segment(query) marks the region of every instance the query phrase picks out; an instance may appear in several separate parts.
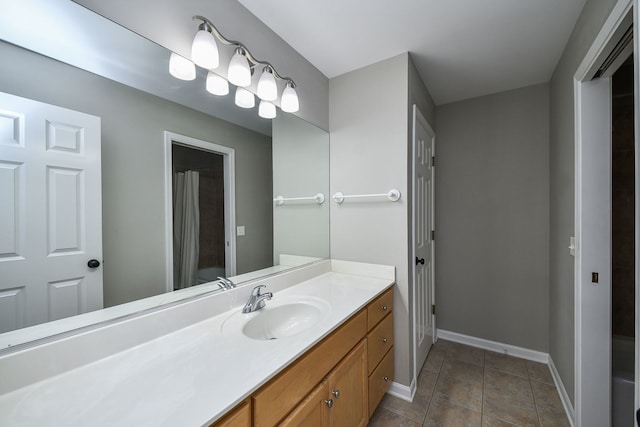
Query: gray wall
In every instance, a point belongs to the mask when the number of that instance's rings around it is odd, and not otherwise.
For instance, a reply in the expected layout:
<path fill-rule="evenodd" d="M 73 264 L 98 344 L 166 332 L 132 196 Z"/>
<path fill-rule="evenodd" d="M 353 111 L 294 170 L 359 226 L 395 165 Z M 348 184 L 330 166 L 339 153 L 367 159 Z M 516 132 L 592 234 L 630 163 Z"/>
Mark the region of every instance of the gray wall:
<path fill-rule="evenodd" d="M 548 348 L 548 309 L 549 149 L 549 86 L 544 84 L 445 105 L 437 107 L 436 172 L 436 302 L 438 309 L 438 328 L 463 334 L 545 352 Z"/>
<path fill-rule="evenodd" d="M 273 195 L 287 197 L 309 197 L 322 192 L 326 201 L 320 205 L 314 202 L 288 202 L 278 207 L 274 202 L 273 213 L 274 239 L 274 264 L 279 264 L 279 255 L 282 254 L 326 258 L 330 257 L 329 238 L 329 208 L 331 200 L 329 192 L 329 134 L 297 117 L 289 114 L 280 114 L 273 122 L 272 132 L 273 160 Z"/>
<path fill-rule="evenodd" d="M 346 194 L 382 193 L 396 187 L 403 194 L 399 202 L 346 202 L 340 206 L 331 201 L 331 258 L 390 265 L 396 268 L 396 286 L 394 296 L 395 381 L 409 387 L 413 373 L 411 334 L 410 299 L 408 256 L 408 146 L 409 64 L 409 55 L 405 53 L 373 65 L 337 77 L 330 80 L 331 194 L 340 191 Z M 425 94 L 423 99 L 427 115 L 433 108 L 429 96 Z M 422 87 L 413 81 L 412 91 Z"/>
<path fill-rule="evenodd" d="M 574 107 L 573 76 L 615 4 L 616 0 L 587 0 L 585 5 L 561 58 L 553 74 L 550 85 L 550 277 L 550 323 L 549 352 L 572 401 L 574 400 L 574 258 L 569 255 L 568 248 L 569 236 L 574 235 L 574 175 L 575 171 L 574 156 L 575 143 L 574 126 Z"/>
<path fill-rule="evenodd" d="M 164 159 L 164 130 L 236 148 L 236 211 L 237 225 L 246 225 L 247 235 L 237 239 L 238 273 L 246 272 L 272 265 L 272 171 L 270 138 L 111 81 L 8 44 L 0 41 L 0 91 L 72 109 L 101 117 L 102 122 L 103 236 L 105 304 L 112 305 L 161 293 L 166 290 L 165 269 Z"/>

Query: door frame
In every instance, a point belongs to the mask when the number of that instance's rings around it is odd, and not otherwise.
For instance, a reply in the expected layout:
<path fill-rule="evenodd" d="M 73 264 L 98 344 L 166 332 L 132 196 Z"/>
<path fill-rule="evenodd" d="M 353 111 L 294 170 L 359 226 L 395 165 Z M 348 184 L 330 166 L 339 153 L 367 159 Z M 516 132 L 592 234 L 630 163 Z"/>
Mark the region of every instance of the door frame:
<path fill-rule="evenodd" d="M 176 143 L 186 147 L 222 155 L 224 171 L 224 209 L 225 231 L 225 269 L 227 277 L 235 276 L 236 272 L 235 193 L 235 150 L 229 147 L 171 132 L 165 130 L 164 139 L 165 199 L 165 244 L 166 288 L 168 292 L 173 291 L 173 200 L 172 145 Z"/>
<path fill-rule="evenodd" d="M 634 27 L 635 109 L 634 117 L 635 125 L 636 194 L 635 199 L 636 213 L 639 207 L 638 168 L 639 163 L 638 142 L 639 117 L 638 106 L 638 0 L 619 0 L 574 75 L 575 139 L 575 202 L 574 209 L 575 233 L 574 302 L 575 424 L 582 425 L 588 420 L 602 426 L 609 426 L 611 418 L 610 382 L 611 376 L 611 242 L 610 212 L 611 206 L 611 120 L 610 116 L 611 94 L 610 77 L 605 77 L 598 81 L 590 81 L 619 38 L 620 33 L 627 29 L 631 18 Z M 638 293 L 639 271 L 638 243 L 640 239 L 639 220 L 636 214 L 636 282 L 636 325 L 639 319 L 640 297 Z M 635 408 L 639 407 L 640 395 L 638 356 L 640 351 L 636 327 Z M 604 272 L 604 282 L 592 286 L 590 274 L 595 271 Z"/>
<path fill-rule="evenodd" d="M 432 139 L 432 156 L 435 156 L 435 142 L 436 136 L 433 129 L 414 103 L 412 110 L 412 137 L 411 160 L 412 200 L 411 223 L 411 254 L 412 296 L 412 309 L 413 335 L 411 339 L 412 345 L 413 366 L 414 376 L 413 381 L 416 386 L 419 374 L 419 369 L 417 365 L 417 346 L 415 329 L 417 320 L 416 315 L 416 308 L 417 302 L 415 260 L 416 256 L 415 251 L 415 231 L 416 227 L 415 218 L 415 183 L 413 182 L 415 178 L 415 158 L 416 124 L 418 119 Z M 435 167 L 432 166 L 430 212 L 432 223 L 432 230 L 435 230 Z M 432 304 L 435 305 L 435 238 L 432 242 L 431 261 L 431 284 L 432 282 L 431 298 Z M 432 334 L 433 344 L 437 339 L 436 315 L 432 313 Z"/>

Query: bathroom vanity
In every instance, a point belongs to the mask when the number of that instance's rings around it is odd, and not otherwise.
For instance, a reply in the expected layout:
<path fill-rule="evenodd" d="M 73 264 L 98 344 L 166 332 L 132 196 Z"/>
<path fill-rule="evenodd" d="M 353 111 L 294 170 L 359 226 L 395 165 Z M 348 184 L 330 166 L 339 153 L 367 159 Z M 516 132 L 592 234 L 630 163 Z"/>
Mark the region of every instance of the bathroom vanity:
<path fill-rule="evenodd" d="M 0 371 L 7 380 L 0 387 L 0 425 L 169 425 L 260 426 L 305 424 L 365 426 L 393 379 L 393 287 L 395 276 L 394 267 L 326 260 L 221 293 L 203 296 L 126 320 L 99 326 L 95 329 L 0 356 Z M 254 287 L 264 284 L 273 297 L 262 310 L 246 314 L 240 312 Z"/>

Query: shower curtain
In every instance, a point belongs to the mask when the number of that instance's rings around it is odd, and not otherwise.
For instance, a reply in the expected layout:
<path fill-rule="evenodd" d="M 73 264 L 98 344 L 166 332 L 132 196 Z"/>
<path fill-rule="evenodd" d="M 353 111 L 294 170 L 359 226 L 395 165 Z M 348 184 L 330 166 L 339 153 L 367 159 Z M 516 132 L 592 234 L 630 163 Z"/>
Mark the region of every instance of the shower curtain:
<path fill-rule="evenodd" d="M 174 198 L 174 237 L 173 241 L 174 247 L 174 289 L 186 288 L 197 284 L 197 276 L 199 253 L 199 230 L 200 226 L 199 209 L 199 172 L 192 170 L 175 173 Z"/>

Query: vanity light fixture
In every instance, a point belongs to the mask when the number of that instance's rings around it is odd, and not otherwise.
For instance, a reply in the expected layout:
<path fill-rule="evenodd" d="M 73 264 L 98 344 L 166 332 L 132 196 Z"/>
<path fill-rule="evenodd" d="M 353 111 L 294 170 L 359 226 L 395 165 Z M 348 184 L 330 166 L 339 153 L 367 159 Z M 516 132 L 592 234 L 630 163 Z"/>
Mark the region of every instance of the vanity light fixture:
<path fill-rule="evenodd" d="M 278 98 L 277 90 L 277 86 L 273 72 L 269 66 L 265 66 L 258 82 L 257 91 L 258 97 L 265 101 L 272 101 Z"/>
<path fill-rule="evenodd" d="M 227 80 L 211 71 L 209 71 L 207 76 L 206 83 L 206 90 L 210 93 L 215 95 L 222 96 L 229 94 L 229 85 Z"/>
<path fill-rule="evenodd" d="M 272 118 L 276 116 L 275 102 L 278 98 L 278 80 L 285 85 L 280 100 L 281 110 L 291 113 L 299 111 L 299 100 L 295 89 L 296 85 L 290 77 L 282 77 L 269 62 L 256 59 L 242 43 L 225 38 L 208 18 L 198 15 L 192 17 L 200 22 L 192 44 L 191 61 L 175 53 L 171 53 L 170 66 L 170 72 L 174 77 L 185 80 L 192 80 L 196 78 L 195 65 L 209 70 L 206 82 L 206 90 L 215 95 L 225 95 L 229 93 L 228 82 L 237 86 L 235 94 L 235 103 L 243 108 L 253 108 L 255 104 L 254 94 L 244 88 L 252 86 L 252 78 L 257 67 L 261 66 L 261 71 L 257 86 L 257 95 L 262 101 L 259 108 L 260 117 Z M 233 47 L 234 53 L 229 64 L 226 78 L 210 71 L 219 67 L 219 53 L 217 41 L 223 45 Z"/>
<path fill-rule="evenodd" d="M 255 98 L 253 93 L 247 90 L 242 87 L 237 87 L 235 95 L 235 104 L 242 108 L 253 108 L 255 105 Z"/>
<path fill-rule="evenodd" d="M 252 71 L 248 60 L 244 50 L 238 46 L 229 64 L 228 71 L 228 79 L 230 83 L 240 87 L 248 87 L 251 83 Z"/>
<path fill-rule="evenodd" d="M 193 40 L 191 53 L 193 62 L 198 65 L 206 69 L 216 69 L 219 65 L 219 55 L 217 45 L 213 35 L 211 26 L 206 22 L 202 22 L 199 26 L 196 34 Z"/>
<path fill-rule="evenodd" d="M 288 112 L 290 113 L 299 111 L 299 102 L 297 94 L 295 90 L 295 83 L 292 81 L 288 81 L 282 95 L 281 102 L 281 108 L 284 112 Z"/>
<path fill-rule="evenodd" d="M 169 66 L 169 70 L 171 75 L 179 79 L 184 80 L 194 80 L 196 76 L 196 71 L 195 64 L 189 60 L 177 54 L 172 52 L 170 57 Z"/>
<path fill-rule="evenodd" d="M 276 117 L 276 108 L 274 104 L 268 101 L 262 100 L 261 100 L 259 105 L 259 109 L 258 113 L 260 117 L 268 119 L 272 119 Z"/>

